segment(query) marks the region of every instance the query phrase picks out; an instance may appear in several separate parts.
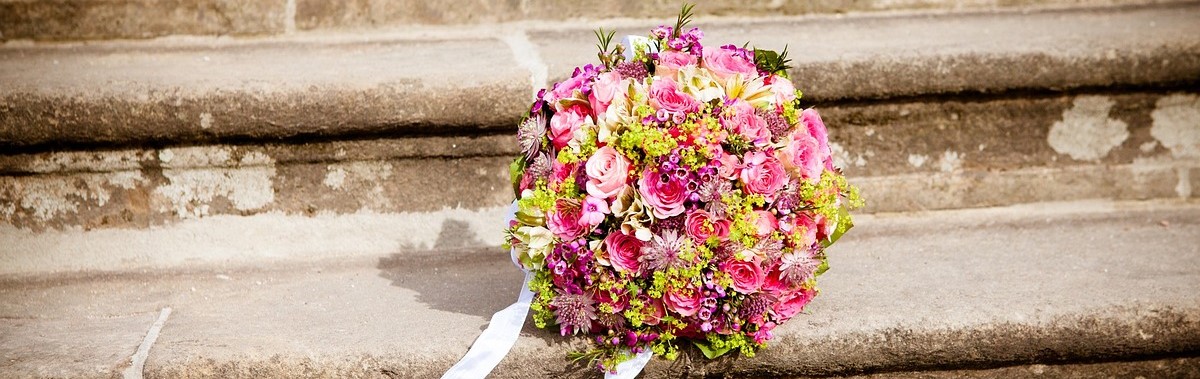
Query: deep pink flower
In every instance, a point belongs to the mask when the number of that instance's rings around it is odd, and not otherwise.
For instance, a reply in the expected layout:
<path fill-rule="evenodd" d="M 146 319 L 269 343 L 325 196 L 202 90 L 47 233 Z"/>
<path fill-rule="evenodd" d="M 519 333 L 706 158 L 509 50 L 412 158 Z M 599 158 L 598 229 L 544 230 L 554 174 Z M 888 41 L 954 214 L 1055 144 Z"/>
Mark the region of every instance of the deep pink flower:
<path fill-rule="evenodd" d="M 689 236 L 698 244 L 702 244 L 712 236 L 716 236 L 720 239 L 724 239 L 728 236 L 730 221 L 722 219 L 716 219 L 708 212 L 704 210 L 698 209 L 688 213 L 685 223 L 685 227 Z"/>
<path fill-rule="evenodd" d="M 740 293 L 747 294 L 754 293 L 760 290 L 765 279 L 765 275 L 758 262 L 754 261 L 749 262 L 740 260 L 731 260 L 724 264 L 722 269 L 732 278 L 734 290 Z"/>
<path fill-rule="evenodd" d="M 610 233 L 604 240 L 609 261 L 612 266 L 619 271 L 637 274 L 639 266 L 639 260 L 641 253 L 643 242 L 632 236 L 623 234 L 620 230 Z"/>
<path fill-rule="evenodd" d="M 670 289 L 663 295 L 663 302 L 667 309 L 686 317 L 695 315 L 701 307 L 701 303 L 702 297 L 700 291 L 690 286 L 682 289 Z"/>
<path fill-rule="evenodd" d="M 580 223 L 588 229 L 593 228 L 603 222 L 606 216 L 611 213 L 608 204 L 602 199 L 588 195 L 582 205 Z"/>
<path fill-rule="evenodd" d="M 744 162 L 740 177 L 747 190 L 752 193 L 766 195 L 770 197 L 787 183 L 788 177 L 782 166 L 777 159 L 762 152 L 755 151 L 745 154 Z"/>
<path fill-rule="evenodd" d="M 674 113 L 684 113 L 693 111 L 699 106 L 699 102 L 689 95 L 680 91 L 674 80 L 664 77 L 659 77 L 651 85 L 649 91 L 651 105 L 658 109 L 664 110 Z"/>
<path fill-rule="evenodd" d="M 650 206 L 654 216 L 659 219 L 663 219 L 681 214 L 684 210 L 684 203 L 687 199 L 685 183 L 681 180 L 665 173 L 660 173 L 649 167 L 638 182 L 638 190 L 646 204 Z"/>
<path fill-rule="evenodd" d="M 812 289 L 801 288 L 794 291 L 784 294 L 779 300 L 773 308 L 773 312 L 780 321 L 785 321 L 791 318 L 800 312 L 813 298 L 816 294 L 816 290 Z"/>
<path fill-rule="evenodd" d="M 608 145 L 597 150 L 587 162 L 585 167 L 588 178 L 586 189 L 589 195 L 601 198 L 611 198 L 622 191 L 625 187 L 631 162 L 623 155 Z"/>
<path fill-rule="evenodd" d="M 801 212 L 800 213 L 796 213 L 792 220 L 793 220 L 795 229 L 803 231 L 802 243 L 805 248 L 817 242 L 818 238 L 817 235 L 820 228 L 817 222 L 810 212 Z"/>
<path fill-rule="evenodd" d="M 732 46 L 724 46 L 718 49 L 706 49 L 704 56 L 704 60 L 703 65 L 710 70 L 717 76 L 723 80 L 729 77 L 737 74 L 741 74 L 746 78 L 753 78 L 757 76 L 758 72 L 757 68 L 753 61 L 753 57 L 748 57 L 745 50 Z"/>
<path fill-rule="evenodd" d="M 581 105 L 573 105 L 561 111 L 554 114 L 550 121 L 551 140 L 556 150 L 560 150 L 566 146 L 573 137 L 575 132 L 585 123 L 587 117 L 589 117 L 589 110 L 585 107 Z"/>
<path fill-rule="evenodd" d="M 547 214 L 547 226 L 550 231 L 565 241 L 573 241 L 584 235 L 588 231 L 580 221 L 581 217 L 581 208 L 579 203 L 563 199 L 556 200 L 554 209 Z"/>

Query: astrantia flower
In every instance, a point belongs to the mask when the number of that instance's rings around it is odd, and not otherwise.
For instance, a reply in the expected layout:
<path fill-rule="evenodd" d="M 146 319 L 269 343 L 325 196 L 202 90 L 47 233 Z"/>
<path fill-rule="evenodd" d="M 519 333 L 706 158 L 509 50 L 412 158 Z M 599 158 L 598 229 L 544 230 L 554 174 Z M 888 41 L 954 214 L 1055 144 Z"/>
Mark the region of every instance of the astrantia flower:
<path fill-rule="evenodd" d="M 641 263 L 641 269 L 646 272 L 662 270 L 681 265 L 679 261 L 678 256 L 685 242 L 683 237 L 678 234 L 675 230 L 666 230 L 657 234 L 647 243 L 642 248 L 642 254 L 638 261 Z"/>
<path fill-rule="evenodd" d="M 807 249 L 803 249 L 785 254 L 780 258 L 780 264 L 779 269 L 781 273 L 780 278 L 790 284 L 797 285 L 802 283 L 814 275 L 821 262 L 818 258 L 814 256 L 814 250 Z"/>
<path fill-rule="evenodd" d="M 527 160 L 532 160 L 542 147 L 542 140 L 546 133 L 546 121 L 545 116 L 539 113 L 528 118 L 518 127 L 518 139 L 519 145 Z"/>
<path fill-rule="evenodd" d="M 586 332 L 590 330 L 592 321 L 597 319 L 595 304 L 595 300 L 585 294 L 572 294 L 563 292 L 559 292 L 551 302 L 550 305 L 555 308 L 555 312 L 557 316 L 557 322 L 560 326 L 560 333 L 564 336 L 577 333 Z"/>

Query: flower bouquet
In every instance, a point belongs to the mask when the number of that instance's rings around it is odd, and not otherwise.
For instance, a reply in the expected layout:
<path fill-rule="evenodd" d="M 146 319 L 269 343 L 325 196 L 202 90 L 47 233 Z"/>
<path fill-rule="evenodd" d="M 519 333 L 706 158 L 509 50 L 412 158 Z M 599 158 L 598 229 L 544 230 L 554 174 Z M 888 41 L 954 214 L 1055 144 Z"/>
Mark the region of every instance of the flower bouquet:
<path fill-rule="evenodd" d="M 685 6 L 674 26 L 655 27 L 648 36 L 629 39 L 627 45 L 612 45 L 613 33 L 597 32 L 600 64 L 578 67 L 570 78 L 540 92 L 517 132 L 522 155 L 510 166 L 518 209 L 506 232 L 518 263 L 533 274 L 528 287 L 534 294 L 530 307 L 536 327 L 556 325 L 562 335 L 587 335 L 597 342 L 593 350 L 571 354 L 611 371 L 619 363 L 643 351 L 674 360 L 682 346 L 693 343 L 710 359 L 734 350 L 751 357 L 772 338 L 772 329 L 796 316 L 817 294 L 816 278 L 827 269 L 825 249 L 852 225 L 848 210 L 862 205 L 857 193 L 832 162 L 826 129 L 816 109 L 801 107 L 800 95 L 787 76 L 787 53 L 727 45 L 716 48 L 701 46 L 702 32 L 696 28 L 687 29 L 691 6 Z"/>

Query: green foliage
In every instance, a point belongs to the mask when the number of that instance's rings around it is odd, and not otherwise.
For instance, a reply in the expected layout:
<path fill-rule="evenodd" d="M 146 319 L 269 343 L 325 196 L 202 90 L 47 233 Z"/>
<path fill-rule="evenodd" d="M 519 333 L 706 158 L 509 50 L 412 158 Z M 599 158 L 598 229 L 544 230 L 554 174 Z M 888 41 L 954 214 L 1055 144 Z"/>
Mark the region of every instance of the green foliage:
<path fill-rule="evenodd" d="M 671 38 L 678 38 L 682 29 L 690 23 L 693 16 L 692 11 L 696 4 L 691 4 L 685 3 L 682 7 L 681 11 L 678 16 Z"/>
<path fill-rule="evenodd" d="M 515 197 L 520 198 L 520 192 L 519 188 L 526 165 L 525 157 L 521 156 L 512 162 L 509 166 L 510 179 L 513 191 Z"/>
<path fill-rule="evenodd" d="M 772 50 L 754 49 L 754 57 L 755 63 L 759 70 L 775 74 L 785 78 L 788 77 L 787 71 L 791 68 L 789 64 L 791 60 L 787 56 L 788 52 L 786 44 L 784 50 L 778 53 Z"/>

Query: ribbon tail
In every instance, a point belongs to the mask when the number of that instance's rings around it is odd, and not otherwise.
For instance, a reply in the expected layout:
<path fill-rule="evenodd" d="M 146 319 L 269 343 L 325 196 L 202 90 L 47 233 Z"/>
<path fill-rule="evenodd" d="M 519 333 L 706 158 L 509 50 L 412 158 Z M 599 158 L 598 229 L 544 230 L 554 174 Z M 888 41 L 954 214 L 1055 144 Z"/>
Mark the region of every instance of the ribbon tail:
<path fill-rule="evenodd" d="M 643 369 L 653 355 L 652 351 L 648 349 L 644 349 L 629 360 L 618 364 L 615 373 L 609 372 L 605 373 L 605 379 L 634 379 Z"/>
<path fill-rule="evenodd" d="M 533 296 L 529 286 L 533 273 L 526 272 L 525 279 L 520 293 L 517 302 L 494 314 L 489 325 L 477 339 L 463 358 L 443 375 L 442 379 L 475 378 L 484 379 L 507 354 L 518 338 L 528 312 Z"/>

